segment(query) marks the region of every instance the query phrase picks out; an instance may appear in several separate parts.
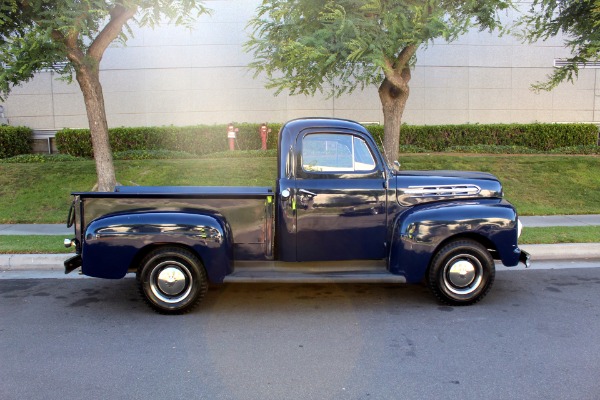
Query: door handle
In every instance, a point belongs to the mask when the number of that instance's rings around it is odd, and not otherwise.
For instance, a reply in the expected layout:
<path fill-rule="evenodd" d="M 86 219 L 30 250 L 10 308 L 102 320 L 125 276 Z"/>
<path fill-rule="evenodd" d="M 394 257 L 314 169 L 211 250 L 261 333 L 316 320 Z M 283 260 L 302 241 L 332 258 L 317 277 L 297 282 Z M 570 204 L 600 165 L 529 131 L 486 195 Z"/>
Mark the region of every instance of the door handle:
<path fill-rule="evenodd" d="M 299 193 L 313 197 L 317 196 L 317 194 L 304 189 L 299 189 L 298 192 Z"/>
<path fill-rule="evenodd" d="M 304 189 L 300 189 L 298 190 L 298 194 L 300 197 L 299 202 L 304 210 L 312 209 L 313 207 L 313 200 L 317 195 L 317 194 Z"/>

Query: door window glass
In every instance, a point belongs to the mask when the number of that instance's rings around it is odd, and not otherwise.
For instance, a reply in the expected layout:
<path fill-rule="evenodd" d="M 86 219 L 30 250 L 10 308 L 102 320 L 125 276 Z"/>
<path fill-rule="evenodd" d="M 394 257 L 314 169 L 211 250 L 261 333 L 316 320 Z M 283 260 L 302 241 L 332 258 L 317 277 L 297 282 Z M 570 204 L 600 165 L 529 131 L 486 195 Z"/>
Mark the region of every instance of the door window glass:
<path fill-rule="evenodd" d="M 365 141 L 353 135 L 341 134 L 311 134 L 303 137 L 302 150 L 302 166 L 304 170 L 311 172 L 364 172 L 374 170 L 376 165 L 372 154 L 368 146 Z"/>

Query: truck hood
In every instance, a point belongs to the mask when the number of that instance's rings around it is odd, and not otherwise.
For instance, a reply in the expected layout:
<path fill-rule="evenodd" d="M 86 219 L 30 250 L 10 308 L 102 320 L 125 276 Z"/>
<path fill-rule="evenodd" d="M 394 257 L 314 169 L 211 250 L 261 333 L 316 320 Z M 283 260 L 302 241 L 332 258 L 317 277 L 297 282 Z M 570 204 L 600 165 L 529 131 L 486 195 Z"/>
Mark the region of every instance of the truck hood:
<path fill-rule="evenodd" d="M 403 206 L 410 206 L 429 202 L 465 199 L 492 198 L 503 198 L 503 189 L 501 183 L 494 175 L 488 173 L 465 171 L 400 171 L 395 173 L 397 201 Z"/>

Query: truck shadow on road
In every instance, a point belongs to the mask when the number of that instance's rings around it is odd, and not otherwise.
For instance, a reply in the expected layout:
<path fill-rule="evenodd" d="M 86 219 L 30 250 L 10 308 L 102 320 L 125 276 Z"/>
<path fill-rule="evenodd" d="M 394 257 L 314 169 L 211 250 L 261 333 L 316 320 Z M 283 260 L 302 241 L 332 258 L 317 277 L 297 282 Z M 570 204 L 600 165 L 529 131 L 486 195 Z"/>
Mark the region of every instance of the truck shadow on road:
<path fill-rule="evenodd" d="M 451 311 L 453 307 L 444 306 L 435 300 L 425 285 L 357 283 L 298 284 L 286 283 L 229 283 L 210 287 L 208 293 L 198 308 L 192 311 L 189 315 L 196 315 L 216 312 L 228 314 L 267 313 L 296 313 L 341 310 L 387 310 L 393 313 L 399 313 L 422 308 L 438 308 L 443 311 Z M 146 305 L 138 292 L 135 279 L 128 279 L 109 281 L 94 279 L 52 279 L 0 281 L 0 297 L 5 304 L 11 303 L 13 308 L 50 307 L 85 313 L 95 312 L 155 314 Z M 501 297 L 495 295 L 491 301 L 501 301 Z"/>
<path fill-rule="evenodd" d="M 294 313 L 341 311 L 381 311 L 399 315 L 421 309 L 445 311 L 452 311 L 458 309 L 438 303 L 425 285 L 356 283 L 296 284 L 288 283 L 229 283 L 210 287 L 208 293 L 198 308 L 188 315 L 209 315 L 215 313 L 231 315 Z M 110 281 L 94 279 L 42 279 L 0 280 L 0 298 L 6 309 L 16 312 L 22 311 L 41 312 L 48 308 L 86 314 L 90 313 L 154 314 L 146 305 L 138 292 L 135 279 L 127 278 L 122 280 Z M 593 271 L 553 271 L 550 275 L 537 271 L 519 271 L 499 273 L 490 294 L 474 308 L 501 307 L 507 309 L 545 300 L 570 300 L 571 292 L 579 285 L 585 285 L 595 292 L 600 282 L 598 274 Z"/>

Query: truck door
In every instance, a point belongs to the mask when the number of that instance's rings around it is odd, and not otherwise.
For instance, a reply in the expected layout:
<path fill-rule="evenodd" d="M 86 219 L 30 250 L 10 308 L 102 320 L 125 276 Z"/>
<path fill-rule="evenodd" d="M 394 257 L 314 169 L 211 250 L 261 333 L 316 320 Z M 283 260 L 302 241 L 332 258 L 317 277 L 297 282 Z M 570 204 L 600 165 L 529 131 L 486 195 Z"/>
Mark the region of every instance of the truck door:
<path fill-rule="evenodd" d="M 296 212 L 296 229 L 297 261 L 319 261 L 353 259 L 382 259 L 386 257 L 386 247 L 387 218 L 386 211 L 387 195 L 384 168 L 377 152 L 372 150 L 373 142 L 360 132 L 342 131 L 303 131 L 297 136 L 296 185 L 294 192 Z"/>

